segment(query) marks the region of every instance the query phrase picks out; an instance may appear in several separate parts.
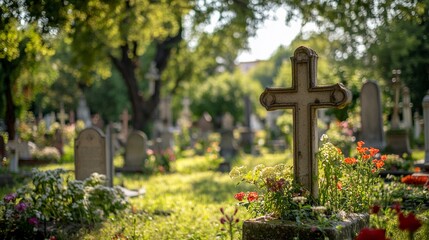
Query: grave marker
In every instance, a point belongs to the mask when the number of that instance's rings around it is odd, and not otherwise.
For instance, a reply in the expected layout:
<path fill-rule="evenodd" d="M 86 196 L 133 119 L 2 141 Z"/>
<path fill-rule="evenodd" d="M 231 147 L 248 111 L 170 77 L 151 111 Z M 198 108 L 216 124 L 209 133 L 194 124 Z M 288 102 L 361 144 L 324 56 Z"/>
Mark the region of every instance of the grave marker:
<path fill-rule="evenodd" d="M 295 50 L 294 55 L 291 59 L 292 63 L 292 88 L 268 88 L 261 94 L 260 99 L 261 104 L 268 110 L 284 109 L 289 108 L 293 109 L 293 116 L 294 130 L 293 134 L 294 170 L 294 177 L 297 182 L 301 184 L 310 191 L 313 197 L 317 198 L 318 194 L 317 173 L 317 161 L 315 156 L 318 141 L 316 132 L 317 128 L 317 118 L 316 109 L 324 107 L 334 107 L 338 108 L 343 107 L 351 101 L 351 92 L 347 89 L 341 83 L 329 86 L 317 86 L 317 53 L 311 49 L 302 46 Z"/>
<path fill-rule="evenodd" d="M 233 130 L 234 124 L 234 119 L 232 115 L 228 112 L 223 115 L 222 120 L 222 128 L 220 131 L 221 138 L 220 143 L 220 155 L 224 158 L 225 162 L 220 164 L 219 170 L 223 172 L 229 172 L 230 170 L 230 165 L 232 158 L 234 158 L 237 152 L 237 148 L 235 139 L 234 138 Z"/>
<path fill-rule="evenodd" d="M 2 159 L 6 157 L 6 146 L 3 135 L 0 135 L 0 161 L 4 160 Z"/>
<path fill-rule="evenodd" d="M 75 176 L 77 180 L 83 180 L 89 177 L 92 173 L 96 172 L 100 174 L 106 175 L 108 187 L 113 185 L 113 178 L 112 171 L 110 168 L 110 164 L 108 164 L 106 154 L 106 142 L 105 137 L 103 133 L 100 129 L 94 127 L 90 127 L 81 131 L 75 141 Z"/>
<path fill-rule="evenodd" d="M 402 96 L 403 100 L 402 103 L 403 123 L 403 128 L 407 129 L 411 129 L 413 127 L 412 118 L 412 104 L 410 99 L 410 95 L 409 88 L 407 87 L 403 87 L 402 92 Z"/>
<path fill-rule="evenodd" d="M 132 171 L 140 171 L 143 169 L 144 161 L 146 160 L 147 140 L 147 136 L 141 131 L 132 131 L 128 137 L 125 149 L 125 158 L 124 169 Z"/>
<path fill-rule="evenodd" d="M 363 84 L 361 91 L 360 101 L 361 105 L 361 132 L 358 140 L 364 141 L 368 145 L 382 150 L 385 146 L 385 139 L 383 127 L 382 110 L 381 97 L 380 90 L 378 84 L 374 81 L 368 81 Z"/>

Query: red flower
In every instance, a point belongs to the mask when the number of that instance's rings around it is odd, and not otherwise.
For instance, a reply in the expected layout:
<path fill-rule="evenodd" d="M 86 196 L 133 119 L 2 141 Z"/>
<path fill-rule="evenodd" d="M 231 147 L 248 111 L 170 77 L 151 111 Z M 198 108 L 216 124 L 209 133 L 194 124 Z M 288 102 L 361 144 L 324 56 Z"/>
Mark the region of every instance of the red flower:
<path fill-rule="evenodd" d="M 256 201 L 258 198 L 258 193 L 256 192 L 249 192 L 248 197 L 247 195 L 247 200 L 250 202 Z"/>
<path fill-rule="evenodd" d="M 365 143 L 364 141 L 358 141 L 357 144 L 357 145 L 360 149 Z"/>
<path fill-rule="evenodd" d="M 373 214 L 378 214 L 381 208 L 379 205 L 374 205 L 373 207 L 372 205 L 371 212 Z"/>
<path fill-rule="evenodd" d="M 342 184 L 339 180 L 337 183 L 337 189 L 342 190 Z"/>
<path fill-rule="evenodd" d="M 405 215 L 401 212 L 398 216 L 399 222 L 399 229 L 408 231 L 413 232 L 417 231 L 422 225 L 421 221 L 418 219 L 416 217 L 412 212 L 407 215 L 409 216 L 403 216 Z"/>
<path fill-rule="evenodd" d="M 223 216 L 220 220 L 221 225 L 222 224 L 225 224 L 226 220 Z"/>
<path fill-rule="evenodd" d="M 408 175 L 400 179 L 402 183 L 418 185 L 424 185 L 427 181 L 428 183 L 429 177 L 425 176 L 416 176 Z"/>
<path fill-rule="evenodd" d="M 373 148 L 371 147 L 369 150 L 371 158 L 372 157 L 374 157 L 379 151 L 379 149 Z"/>
<path fill-rule="evenodd" d="M 234 198 L 237 199 L 238 201 L 242 201 L 245 195 L 245 193 L 244 192 L 240 192 L 236 194 L 235 193 Z"/>
<path fill-rule="evenodd" d="M 355 158 L 351 157 L 348 157 L 344 159 L 344 161 L 346 164 L 350 164 L 351 165 L 357 163 L 357 160 Z"/>
<path fill-rule="evenodd" d="M 388 240 L 385 235 L 386 231 L 385 229 L 379 229 L 363 228 L 359 233 L 355 240 Z"/>

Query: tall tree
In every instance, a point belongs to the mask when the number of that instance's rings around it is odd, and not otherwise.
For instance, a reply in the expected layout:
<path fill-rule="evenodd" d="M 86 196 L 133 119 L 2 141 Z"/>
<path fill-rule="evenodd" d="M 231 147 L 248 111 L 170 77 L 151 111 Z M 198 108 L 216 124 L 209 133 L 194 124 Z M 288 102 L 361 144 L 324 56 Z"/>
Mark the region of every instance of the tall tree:
<path fill-rule="evenodd" d="M 15 135 L 15 123 L 18 116 L 22 110 L 26 109 L 36 93 L 48 85 L 54 77 L 54 72 L 49 69 L 47 59 L 53 53 L 50 49 L 50 39 L 46 36 L 51 27 L 47 25 L 43 29 L 39 23 L 40 18 L 33 18 L 29 17 L 29 9 L 25 7 L 23 1 L 10 1 L 6 0 L 1 2 L 0 7 L 0 85 L 0 116 L 4 117 L 7 129 L 9 139 L 14 139 Z"/>
<path fill-rule="evenodd" d="M 69 1 L 72 5 L 73 22 L 70 34 L 71 43 L 75 59 L 73 65 L 80 69 L 81 73 L 78 77 L 82 80 L 89 83 L 95 79 L 94 75 L 105 77 L 110 76 L 110 66 L 116 68 L 121 75 L 127 88 L 133 112 L 132 117 L 133 128 L 145 129 L 152 118 L 160 98 L 161 94 L 170 94 L 176 92 L 182 84 L 194 74 L 205 76 L 215 73 L 220 65 L 227 70 L 231 70 L 238 50 L 246 46 L 247 38 L 255 33 L 259 22 L 266 17 L 268 9 L 279 2 L 263 0 L 253 1 L 191 1 L 187 0 L 167 1 L 132 0 L 118 1 L 112 1 L 91 0 L 89 1 Z M 153 92 L 142 91 L 142 85 L 149 85 L 147 74 L 152 64 L 160 77 L 153 82 Z"/>
<path fill-rule="evenodd" d="M 419 107 L 427 89 L 427 83 L 429 79 L 429 41 L 429 0 L 418 1 L 410 0 L 382 0 L 378 1 L 366 0 L 348 0 L 339 2 L 334 0 L 309 0 L 293 6 L 296 11 L 289 11 L 291 15 L 298 13 L 303 17 L 304 21 L 318 23 L 323 31 L 330 33 L 330 37 L 341 40 L 343 46 L 337 53 L 337 59 L 342 60 L 346 63 L 355 65 L 360 64 L 362 68 L 367 70 L 366 75 L 370 77 L 381 78 L 388 83 L 392 77 L 392 69 L 402 69 L 402 74 L 401 78 L 410 89 L 412 101 L 415 108 Z"/>

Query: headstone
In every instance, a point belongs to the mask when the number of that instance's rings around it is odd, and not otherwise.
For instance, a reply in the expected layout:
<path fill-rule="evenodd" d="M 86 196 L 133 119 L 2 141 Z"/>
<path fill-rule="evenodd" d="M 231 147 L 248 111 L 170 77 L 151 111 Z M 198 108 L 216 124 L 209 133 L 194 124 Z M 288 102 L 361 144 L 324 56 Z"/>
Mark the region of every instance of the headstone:
<path fill-rule="evenodd" d="M 422 103 L 424 119 L 424 137 L 425 145 L 424 143 L 425 149 L 425 159 L 424 164 L 429 167 L 429 90 L 428 90 L 426 95 L 423 99 Z"/>
<path fill-rule="evenodd" d="M 401 71 L 396 69 L 392 71 L 394 76 L 392 79 L 392 85 L 394 92 L 394 104 L 391 123 L 391 129 L 388 130 L 386 134 L 387 144 L 386 149 L 389 153 L 396 154 L 401 156 L 404 154 L 411 154 L 411 151 L 408 134 L 408 129 L 400 129 L 399 109 L 399 105 L 401 84 L 399 76 L 401 73 Z"/>
<path fill-rule="evenodd" d="M 421 134 L 422 129 L 422 125 L 420 117 L 418 112 L 416 111 L 414 114 L 414 139 L 419 139 Z"/>
<path fill-rule="evenodd" d="M 0 161 L 2 161 L 6 156 L 6 146 L 3 135 L 0 135 Z"/>
<path fill-rule="evenodd" d="M 382 110 L 381 97 L 380 90 L 378 84 L 374 81 L 368 81 L 363 84 L 361 91 L 360 101 L 361 105 L 361 130 L 359 140 L 364 141 L 367 145 L 375 148 L 382 149 L 385 147 L 385 139 L 383 127 Z"/>
<path fill-rule="evenodd" d="M 100 174 L 106 175 L 108 187 L 113 185 L 113 179 L 112 170 L 109 166 L 106 155 L 106 141 L 105 137 L 103 133 L 100 129 L 94 127 L 90 127 L 81 131 L 75 141 L 75 176 L 77 180 L 83 180 L 91 176 L 91 174 L 96 172 Z"/>
<path fill-rule="evenodd" d="M 125 151 L 125 155 L 124 170 L 137 171 L 142 171 L 144 163 L 147 157 L 146 153 L 147 147 L 147 136 L 141 131 L 132 131 L 128 137 L 126 144 Z"/>
<path fill-rule="evenodd" d="M 53 112 L 51 112 L 51 113 L 45 116 L 44 117 L 45 122 L 46 126 L 46 129 L 49 130 L 50 130 L 51 125 L 56 121 L 55 113 Z"/>
<path fill-rule="evenodd" d="M 7 155 L 12 157 L 10 157 L 10 161 L 9 170 L 12 172 L 18 172 L 19 170 L 18 166 L 19 160 L 19 150 L 18 152 L 19 146 L 19 142 L 16 140 L 9 140 L 7 144 L 8 149 L 10 150 L 10 154 Z"/>
<path fill-rule="evenodd" d="M 197 123 L 200 131 L 200 136 L 205 142 L 206 140 L 207 142 L 209 133 L 213 130 L 212 118 L 210 114 L 206 112 L 205 111 Z"/>
<path fill-rule="evenodd" d="M 155 122 L 155 135 L 154 133 L 155 138 L 159 138 L 161 141 L 161 145 L 159 146 L 162 150 L 171 149 L 173 148 L 174 144 L 173 130 L 172 121 L 171 100 L 170 96 L 165 98 L 161 99 L 158 110 L 158 118 Z"/>
<path fill-rule="evenodd" d="M 60 125 L 62 130 L 63 130 L 65 125 L 65 121 L 68 119 L 68 114 L 66 114 L 64 110 L 63 103 L 61 103 L 60 106 L 60 111 L 58 115 L 58 119 L 60 120 Z"/>
<path fill-rule="evenodd" d="M 82 120 L 85 124 L 85 127 L 90 127 L 91 125 L 91 120 L 90 111 L 87 105 L 86 99 L 85 99 L 84 95 L 81 95 L 81 97 L 79 99 L 77 112 L 77 116 L 78 120 Z"/>
<path fill-rule="evenodd" d="M 31 160 L 32 158 L 32 151 L 33 153 L 36 149 L 36 145 L 32 142 L 29 142 L 25 141 L 23 142 L 19 142 L 17 146 L 17 150 L 19 155 L 19 159 L 22 160 Z"/>
<path fill-rule="evenodd" d="M 240 138 L 240 143 L 241 147 L 245 153 L 253 153 L 253 130 L 251 124 L 252 106 L 250 98 L 247 94 L 244 98 L 244 108 L 245 106 L 244 113 L 245 114 L 244 121 L 244 127 L 241 129 L 240 134 L 241 140 Z"/>
<path fill-rule="evenodd" d="M 220 155 L 224 158 L 224 162 L 219 166 L 219 170 L 222 172 L 229 172 L 231 167 L 231 161 L 235 156 L 237 152 L 237 148 L 235 139 L 234 138 L 233 128 L 234 122 L 233 116 L 228 112 L 227 111 L 222 118 L 222 128 L 220 131 L 221 136 L 220 145 Z"/>
<path fill-rule="evenodd" d="M 121 128 L 119 136 L 121 140 L 125 141 L 128 137 L 128 124 L 130 119 L 130 115 L 128 113 L 128 109 L 124 109 L 120 117 L 121 121 Z"/>
<path fill-rule="evenodd" d="M 403 87 L 402 96 L 403 101 L 402 102 L 402 106 L 403 122 L 402 127 L 405 129 L 410 129 L 413 127 L 412 118 L 412 104 L 410 100 L 410 95 L 409 88 L 407 87 Z"/>
<path fill-rule="evenodd" d="M 400 70 L 394 69 L 392 72 L 394 76 L 392 79 L 392 85 L 394 92 L 394 104 L 392 117 L 391 122 L 391 129 L 399 129 L 400 125 L 399 110 L 399 104 L 400 92 L 401 84 L 399 76 L 400 76 L 401 72 Z"/>
<path fill-rule="evenodd" d="M 177 125 L 182 129 L 189 129 L 192 125 L 190 106 L 191 102 L 189 98 L 187 98 L 187 97 L 183 99 L 182 104 L 182 110 L 180 114 L 180 118 L 178 120 Z"/>
<path fill-rule="evenodd" d="M 342 85 L 341 83 L 329 86 L 317 86 L 317 81 L 316 77 L 317 71 L 317 53 L 310 49 L 302 46 L 295 50 L 294 55 L 291 59 L 292 63 L 292 88 L 268 88 L 261 94 L 260 99 L 261 104 L 268 110 L 284 109 L 289 108 L 293 109 L 293 142 L 294 176 L 295 180 L 309 190 L 315 199 L 318 195 L 318 183 L 317 174 L 318 166 L 315 154 L 317 150 L 317 116 L 316 112 L 317 108 L 328 107 L 343 107 L 351 101 L 351 92 Z"/>

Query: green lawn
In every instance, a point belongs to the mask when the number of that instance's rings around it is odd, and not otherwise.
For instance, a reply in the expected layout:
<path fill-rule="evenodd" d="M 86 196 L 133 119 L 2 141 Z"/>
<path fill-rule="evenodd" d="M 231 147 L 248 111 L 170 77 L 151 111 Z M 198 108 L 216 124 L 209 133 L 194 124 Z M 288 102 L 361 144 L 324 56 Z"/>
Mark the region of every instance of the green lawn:
<path fill-rule="evenodd" d="M 229 177 L 227 173 L 222 173 L 205 169 L 204 158 L 195 157 L 178 159 L 173 166 L 174 172 L 169 174 L 148 176 L 141 174 L 116 174 L 114 181 L 116 185 L 123 185 L 130 189 L 138 189 L 142 187 L 146 188 L 146 195 L 130 199 L 131 205 L 134 211 L 129 210 L 125 214 L 113 217 L 99 225 L 86 229 L 82 229 L 71 236 L 69 232 L 57 237 L 68 239 L 229 239 L 222 236 L 224 226 L 219 222 L 222 215 L 218 209 L 225 208 L 227 213 L 232 213 L 237 202 L 233 197 L 236 192 L 252 190 L 250 186 L 239 185 Z M 259 164 L 270 166 L 280 163 L 286 163 L 291 164 L 291 154 L 288 152 L 283 154 L 273 154 L 265 153 L 259 156 L 244 155 L 233 164 L 237 166 L 245 165 L 251 168 Z M 53 164 L 39 168 L 45 170 L 61 167 L 70 170 L 74 168 L 72 163 L 66 164 Z M 251 217 L 241 206 L 236 217 L 240 219 L 240 227 L 243 221 Z M 15 186 L 11 188 L 4 188 L 0 190 L 2 194 L 8 193 L 20 186 Z M 241 239 L 241 231 L 237 231 L 234 239 Z M 120 164 L 121 159 L 115 159 L 115 165 Z M 395 237 L 391 239 L 401 239 Z"/>

